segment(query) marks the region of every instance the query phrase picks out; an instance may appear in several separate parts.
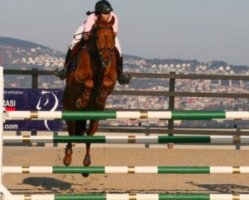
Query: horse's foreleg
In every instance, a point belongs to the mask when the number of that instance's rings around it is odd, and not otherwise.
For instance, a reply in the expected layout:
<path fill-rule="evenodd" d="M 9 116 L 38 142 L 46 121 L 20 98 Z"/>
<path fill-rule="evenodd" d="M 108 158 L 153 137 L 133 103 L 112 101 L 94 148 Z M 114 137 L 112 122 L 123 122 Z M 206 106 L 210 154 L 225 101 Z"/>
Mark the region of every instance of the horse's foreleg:
<path fill-rule="evenodd" d="M 101 86 L 100 92 L 97 98 L 96 97 L 97 110 L 103 110 L 105 106 L 107 98 L 111 93 L 113 89 L 113 87 L 107 87 L 103 86 L 102 88 Z"/>
<path fill-rule="evenodd" d="M 75 81 L 80 85 L 81 85 L 84 90 L 82 92 L 81 96 L 76 100 L 76 104 L 77 108 L 81 109 L 86 107 L 90 99 L 91 93 L 94 86 L 92 69 L 91 67 L 90 56 L 87 49 L 85 48 L 84 48 L 80 55 L 80 58 L 77 63 L 77 67 L 75 71 Z"/>
<path fill-rule="evenodd" d="M 86 107 L 90 99 L 91 93 L 94 85 L 92 80 L 90 79 L 85 81 L 85 85 L 84 90 L 80 98 L 77 99 L 76 104 L 77 108 L 81 109 Z"/>
<path fill-rule="evenodd" d="M 116 83 L 116 79 L 115 70 L 114 70 L 110 67 L 108 67 L 105 72 L 103 78 L 101 88 L 100 86 L 98 97 L 96 99 L 97 108 L 95 109 L 102 110 L 103 110 L 105 106 L 106 101 L 108 96 L 110 95 L 114 88 Z"/>

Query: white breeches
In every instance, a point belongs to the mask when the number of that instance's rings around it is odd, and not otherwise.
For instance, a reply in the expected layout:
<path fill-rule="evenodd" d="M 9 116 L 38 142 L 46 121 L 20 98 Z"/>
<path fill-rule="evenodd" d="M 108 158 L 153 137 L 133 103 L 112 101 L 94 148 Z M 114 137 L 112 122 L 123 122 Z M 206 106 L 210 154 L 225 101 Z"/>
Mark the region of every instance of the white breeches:
<path fill-rule="evenodd" d="M 73 40 L 72 40 L 70 45 L 70 49 L 74 49 L 73 48 L 75 45 L 76 44 L 81 41 L 83 30 L 84 32 L 84 27 L 82 24 L 76 31 L 74 35 Z M 120 54 L 120 56 L 122 56 L 122 52 L 120 44 L 118 37 L 115 37 L 115 45 L 118 50 Z"/>

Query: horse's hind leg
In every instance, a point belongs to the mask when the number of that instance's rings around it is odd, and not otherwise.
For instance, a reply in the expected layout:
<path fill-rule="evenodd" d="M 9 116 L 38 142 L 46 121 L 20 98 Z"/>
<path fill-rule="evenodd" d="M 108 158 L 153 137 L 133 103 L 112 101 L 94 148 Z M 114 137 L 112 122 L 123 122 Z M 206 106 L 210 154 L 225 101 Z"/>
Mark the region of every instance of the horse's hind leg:
<path fill-rule="evenodd" d="M 86 120 L 82 120 L 84 121 L 76 121 L 75 126 L 75 135 L 80 135 L 78 136 L 83 135 L 84 135 L 86 131 Z M 90 175 L 88 174 L 81 174 L 85 177 L 87 177 Z"/>
<path fill-rule="evenodd" d="M 99 122 L 98 120 L 91 120 L 89 126 L 89 128 L 87 132 L 87 136 L 91 136 L 95 134 L 97 130 Z M 91 165 L 90 147 L 91 143 L 86 143 L 86 153 L 84 158 L 83 163 L 84 166 L 88 166 Z"/>
<path fill-rule="evenodd" d="M 75 128 L 75 135 L 79 135 L 80 136 L 85 134 L 86 130 L 86 120 L 82 120 L 84 121 L 76 121 Z"/>
<path fill-rule="evenodd" d="M 65 150 L 65 154 L 63 160 L 64 165 L 69 166 L 71 164 L 72 160 L 72 156 L 73 152 L 72 148 L 72 144 L 73 143 L 69 142 L 68 143 L 66 146 Z M 74 123 L 76 122 L 72 121 L 67 121 L 68 129 L 68 131 L 69 135 L 73 135 L 74 133 Z"/>
<path fill-rule="evenodd" d="M 75 135 L 79 135 L 80 136 L 85 134 L 86 130 L 86 120 L 77 120 L 75 124 Z"/>
<path fill-rule="evenodd" d="M 72 160 L 72 153 L 73 155 L 72 144 L 70 143 L 68 143 L 65 149 L 65 154 L 63 160 L 63 162 L 65 166 L 69 166 L 71 164 Z"/>

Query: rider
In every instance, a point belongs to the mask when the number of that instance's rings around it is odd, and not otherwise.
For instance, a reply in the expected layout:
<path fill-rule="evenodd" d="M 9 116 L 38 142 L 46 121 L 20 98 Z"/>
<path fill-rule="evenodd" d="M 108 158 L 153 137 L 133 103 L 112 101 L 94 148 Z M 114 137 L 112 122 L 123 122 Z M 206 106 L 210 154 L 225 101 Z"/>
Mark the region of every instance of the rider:
<path fill-rule="evenodd" d="M 113 9 L 110 3 L 106 0 L 99 0 L 95 5 L 95 11 L 93 12 L 87 12 L 88 17 L 87 18 L 80 26 L 75 33 L 75 34 L 70 46 L 66 55 L 64 67 L 60 72 L 57 68 L 54 74 L 58 77 L 63 80 L 67 77 L 66 76 L 68 70 L 73 63 L 76 56 L 79 51 L 81 44 L 81 43 L 85 43 L 89 40 L 90 36 L 90 32 L 98 16 L 100 15 L 105 19 L 109 20 L 113 17 L 115 18 L 115 22 L 113 26 L 113 29 L 117 36 L 118 28 L 118 19 L 116 15 L 115 13 L 114 15 Z M 122 85 L 129 84 L 130 82 L 131 77 L 127 75 L 123 74 L 123 58 L 120 45 L 119 42 L 118 37 L 115 37 L 115 45 L 117 49 L 116 53 L 117 61 L 117 71 L 118 75 L 117 78 L 118 82 Z"/>

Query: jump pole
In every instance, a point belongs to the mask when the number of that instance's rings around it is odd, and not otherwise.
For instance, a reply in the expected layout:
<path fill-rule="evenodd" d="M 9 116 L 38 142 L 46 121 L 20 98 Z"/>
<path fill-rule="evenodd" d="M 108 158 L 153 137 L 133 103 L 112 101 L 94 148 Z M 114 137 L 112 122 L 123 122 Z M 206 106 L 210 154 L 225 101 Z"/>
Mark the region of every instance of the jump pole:
<path fill-rule="evenodd" d="M 0 66 L 0 174 L 1 172 L 0 179 L 0 197 L 1 197 L 3 193 L 4 196 L 4 200 L 17 200 L 6 188 L 2 183 L 3 169 L 3 133 L 4 113 L 4 107 L 3 103 L 4 99 L 4 83 L 3 68 L 4 67 Z"/>
<path fill-rule="evenodd" d="M 96 143 L 119 144 L 165 144 L 169 143 L 182 144 L 212 144 L 217 145 L 217 144 L 221 145 L 242 144 L 249 144 L 249 136 L 137 136 L 133 135 L 125 136 L 106 136 L 102 135 L 94 136 L 55 136 L 51 135 L 47 136 L 36 136 L 29 135 L 25 136 L 4 136 L 3 139 L 5 143 L 30 143 L 34 142 L 43 143 L 66 143 L 70 142 L 77 143 Z"/>
<path fill-rule="evenodd" d="M 249 166 L 91 166 L 87 167 L 81 166 L 71 166 L 67 167 L 63 166 L 3 166 L 3 174 L 45 174 L 43 173 L 50 174 L 74 174 L 78 173 L 87 174 L 249 174 Z"/>
<path fill-rule="evenodd" d="M 17 199 L 18 200 L 249 200 L 249 195 L 247 194 L 214 194 L 129 194 L 125 193 L 127 194 L 63 194 L 37 195 L 16 195 Z"/>
<path fill-rule="evenodd" d="M 118 119 L 151 119 L 170 120 L 168 119 L 177 120 L 222 120 L 220 119 L 227 120 L 249 120 L 249 111 L 237 111 L 233 112 L 227 111 L 6 111 L 4 116 L 6 120 L 28 120 L 26 119 L 35 120 L 56 120 L 60 119 L 69 120 L 95 120 Z"/>

